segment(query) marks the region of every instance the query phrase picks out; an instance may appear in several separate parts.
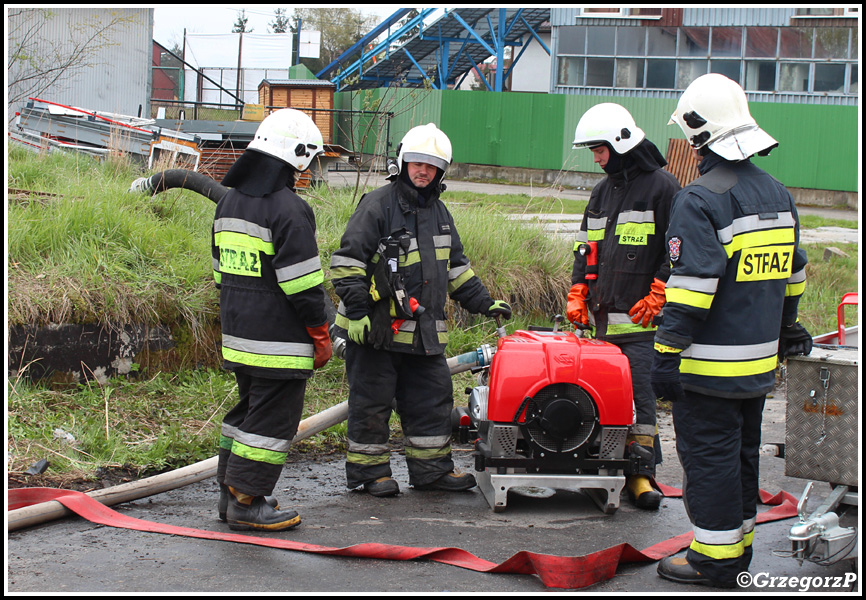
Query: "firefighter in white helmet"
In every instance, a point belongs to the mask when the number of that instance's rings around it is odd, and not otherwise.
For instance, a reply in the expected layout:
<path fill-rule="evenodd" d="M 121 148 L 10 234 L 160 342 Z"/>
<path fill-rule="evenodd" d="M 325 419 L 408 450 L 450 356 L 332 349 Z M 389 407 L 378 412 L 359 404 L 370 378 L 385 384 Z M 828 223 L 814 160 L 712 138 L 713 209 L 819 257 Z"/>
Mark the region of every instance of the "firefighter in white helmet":
<path fill-rule="evenodd" d="M 596 338 L 616 344 L 628 358 L 631 370 L 636 417 L 627 440 L 630 451 L 639 457 L 639 470 L 628 477 L 627 488 L 630 499 L 639 508 L 658 509 L 662 494 L 652 486 L 656 464 L 661 461 L 661 450 L 657 442 L 656 399 L 649 380 L 653 338 L 656 327 L 653 322 L 665 302 L 665 286 L 669 273 L 664 234 L 667 225 L 671 200 L 680 187 L 673 175 L 663 169 L 666 161 L 623 106 L 604 102 L 591 108 L 580 119 L 575 131 L 574 148 L 590 148 L 595 161 L 609 175 L 593 188 L 575 244 L 571 291 L 568 298 L 567 318 L 578 326 L 594 324 Z"/>
<path fill-rule="evenodd" d="M 223 366 L 235 374 L 241 401 L 222 419 L 217 477 L 220 487 L 219 516 L 234 530 L 278 531 L 299 525 L 301 519 L 295 511 L 280 507 L 272 495 L 301 418 L 307 379 L 331 358 L 322 270 L 317 247 L 315 217 L 309 205 L 294 192 L 295 179 L 323 149 L 322 135 L 309 116 L 294 109 L 280 109 L 264 119 L 248 147 L 221 182 L 231 189 L 217 204 L 213 226 L 212 249 L 214 279 L 220 291 Z"/>
<path fill-rule="evenodd" d="M 347 340 L 345 360 L 349 385 L 347 487 L 363 489 L 374 496 L 393 496 L 399 493 L 399 483 L 391 477 L 388 422 L 394 404 L 401 421 L 410 483 L 415 489 L 468 490 L 477 484 L 470 473 L 455 474 L 451 453 L 452 381 L 444 353 L 448 337 L 445 308 L 448 295 L 471 313 L 510 318 L 512 308 L 503 301 L 493 301 L 466 258 L 453 218 L 440 198 L 442 180 L 452 160 L 452 146 L 447 135 L 431 123 L 408 130 L 398 149 L 397 172 L 390 179 L 390 183 L 362 197 L 331 260 L 331 273 L 339 301 L 334 334 Z"/>
<path fill-rule="evenodd" d="M 792 354 L 809 354 L 812 338 L 798 322 L 798 301 L 805 288 L 806 253 L 799 247 L 798 214 L 791 195 L 782 184 L 752 163 L 749 157 L 765 155 L 778 144 L 752 118 L 745 93 L 737 83 L 717 73 L 698 77 L 683 93 L 672 116 L 699 157 L 700 177 L 676 195 L 666 236 L 671 263 L 663 321 L 656 333 L 651 379 L 658 396 L 672 402 L 678 453 L 684 469 L 684 498 L 695 535 L 685 557 L 670 557 L 659 562 L 658 574 L 672 581 L 735 588 L 738 574 L 749 569 L 757 513 L 759 452 L 765 395 L 774 388 L 777 363 Z"/>

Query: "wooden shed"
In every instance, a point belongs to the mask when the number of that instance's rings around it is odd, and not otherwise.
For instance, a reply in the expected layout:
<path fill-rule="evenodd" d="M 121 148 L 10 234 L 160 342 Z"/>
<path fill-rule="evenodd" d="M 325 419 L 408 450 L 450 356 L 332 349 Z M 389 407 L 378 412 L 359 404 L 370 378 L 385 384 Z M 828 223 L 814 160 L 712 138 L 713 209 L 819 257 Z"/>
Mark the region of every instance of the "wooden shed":
<path fill-rule="evenodd" d="M 259 103 L 265 107 L 268 113 L 279 108 L 288 107 L 304 111 L 312 118 L 322 133 L 325 144 L 333 142 L 333 117 L 335 84 L 329 81 L 301 79 L 282 80 L 266 79 L 261 82 L 258 87 Z"/>

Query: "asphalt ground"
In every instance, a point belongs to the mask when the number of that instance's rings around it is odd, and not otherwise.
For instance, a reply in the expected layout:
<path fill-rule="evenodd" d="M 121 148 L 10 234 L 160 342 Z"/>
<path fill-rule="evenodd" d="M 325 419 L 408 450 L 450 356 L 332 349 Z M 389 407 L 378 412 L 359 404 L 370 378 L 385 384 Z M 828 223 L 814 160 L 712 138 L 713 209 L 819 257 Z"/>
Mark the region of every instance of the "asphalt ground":
<path fill-rule="evenodd" d="M 6 592 L 53 594 L 86 593 L 196 594 L 200 593 L 289 594 L 305 595 L 343 593 L 388 595 L 473 593 L 480 594 L 532 594 L 575 591 L 547 587 L 534 575 L 486 573 L 426 560 L 397 561 L 369 558 L 345 558 L 232 543 L 118 529 L 71 517 L 8 533 Z M 460 493 L 422 492 L 409 488 L 404 456 L 395 448 L 391 464 L 402 491 L 396 498 L 377 498 L 346 488 L 343 456 L 308 457 L 292 456 L 274 492 L 283 506 L 298 510 L 303 524 L 291 531 L 257 535 L 338 548 L 369 542 L 417 548 L 456 547 L 498 564 L 523 550 L 559 556 L 581 556 L 625 542 L 640 550 L 691 530 L 681 498 L 665 498 L 659 511 L 643 511 L 632 506 L 624 493 L 620 507 L 612 514 L 603 514 L 584 492 L 560 491 L 526 495 L 511 491 L 504 511 L 494 512 L 478 489 Z M 796 592 L 850 592 L 849 587 L 836 587 L 856 576 L 859 564 L 848 559 L 827 567 L 782 556 L 792 547 L 787 535 L 796 517 L 757 526 L 751 570 L 753 584 L 727 592 L 772 595 Z M 113 507 L 125 516 L 186 527 L 230 533 L 228 526 L 216 519 L 217 483 L 212 479 Z M 621 565 L 613 578 L 579 591 L 600 594 L 635 595 L 671 595 L 721 592 L 700 586 L 679 584 L 659 578 L 653 562 Z M 785 460 L 765 454 L 761 458 L 761 488 L 772 494 L 785 490 L 798 498 L 808 481 L 785 475 Z M 665 459 L 656 473 L 660 482 L 679 488 L 682 478 L 669 413 L 661 411 L 658 418 Z M 784 442 L 785 390 L 779 390 L 768 399 L 764 415 L 764 443 Z M 453 451 L 458 468 L 473 472 L 472 447 L 457 445 Z M 830 485 L 818 483 L 807 508 L 811 513 L 830 490 Z M 856 507 L 842 517 L 843 527 L 859 523 Z M 858 577 L 852 590 L 860 590 Z"/>

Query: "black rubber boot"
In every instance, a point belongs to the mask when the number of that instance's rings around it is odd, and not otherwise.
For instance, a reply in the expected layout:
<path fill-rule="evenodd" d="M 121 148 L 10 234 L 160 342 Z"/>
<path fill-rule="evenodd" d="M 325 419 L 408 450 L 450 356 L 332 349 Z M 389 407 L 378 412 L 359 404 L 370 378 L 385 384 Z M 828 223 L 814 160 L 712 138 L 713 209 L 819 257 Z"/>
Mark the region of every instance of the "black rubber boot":
<path fill-rule="evenodd" d="M 721 588 L 732 588 L 736 587 L 736 582 L 720 582 L 711 580 L 703 575 L 687 561 L 686 557 L 666 557 L 660 561 L 657 570 L 658 575 L 663 578 L 680 583 L 704 585 L 705 586 Z"/>
<path fill-rule="evenodd" d="M 229 497 L 230 493 L 227 486 L 224 484 L 219 484 L 220 494 L 218 504 L 218 512 L 219 520 L 226 523 L 227 517 L 227 510 Z M 273 496 L 265 496 L 265 501 L 272 507 L 279 510 L 279 505 L 277 499 Z"/>
<path fill-rule="evenodd" d="M 444 475 L 438 479 L 431 483 L 413 487 L 417 490 L 426 491 L 434 490 L 447 491 L 465 491 L 477 486 L 474 476 L 468 473 L 456 473 L 452 472 Z"/>
<path fill-rule="evenodd" d="M 227 522 L 230 529 L 240 531 L 258 530 L 269 531 L 282 531 L 299 525 L 301 521 L 297 512 L 293 511 L 276 509 L 267 502 L 264 496 L 252 497 L 248 504 L 240 501 L 233 492 L 228 495 Z"/>
<path fill-rule="evenodd" d="M 382 477 L 374 481 L 365 483 L 363 487 L 365 492 L 377 497 L 384 497 L 399 495 L 399 485 L 395 480 L 389 477 Z"/>

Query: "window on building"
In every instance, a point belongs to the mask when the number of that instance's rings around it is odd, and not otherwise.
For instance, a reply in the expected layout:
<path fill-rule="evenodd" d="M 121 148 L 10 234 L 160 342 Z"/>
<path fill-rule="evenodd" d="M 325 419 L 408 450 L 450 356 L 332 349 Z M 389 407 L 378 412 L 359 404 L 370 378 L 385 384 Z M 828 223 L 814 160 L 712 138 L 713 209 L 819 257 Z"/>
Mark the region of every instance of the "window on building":
<path fill-rule="evenodd" d="M 772 27 L 748 27 L 746 31 L 745 57 L 770 58 L 777 56 L 777 46 L 778 28 Z"/>
<path fill-rule="evenodd" d="M 613 56 L 615 53 L 616 27 L 599 26 L 601 27 L 589 27 L 587 33 L 587 48 L 586 53 L 590 55 L 606 55 Z"/>
<path fill-rule="evenodd" d="M 799 16 L 832 16 L 836 13 L 834 8 L 798 8 L 795 13 Z"/>
<path fill-rule="evenodd" d="M 646 28 L 626 27 L 617 28 L 616 40 L 617 56 L 645 56 L 646 52 Z"/>
<path fill-rule="evenodd" d="M 590 87 L 613 87 L 614 79 L 614 58 L 586 58 L 586 85 Z"/>
<path fill-rule="evenodd" d="M 647 66 L 646 87 L 658 89 L 675 89 L 676 77 L 676 60 L 647 59 Z"/>
<path fill-rule="evenodd" d="M 773 61 L 746 61 L 746 73 L 744 89 L 750 91 L 771 92 L 775 91 L 776 77 L 776 63 Z"/>
<path fill-rule="evenodd" d="M 624 14 L 624 8 L 583 8 L 581 12 L 581 16 L 600 16 L 604 17 L 615 16 L 619 16 Z"/>
<path fill-rule="evenodd" d="M 678 52 L 679 56 L 691 57 L 698 56 L 705 57 L 709 55 L 709 27 L 685 27 L 680 29 Z"/>
<path fill-rule="evenodd" d="M 741 83 L 741 66 L 740 61 L 726 60 L 711 60 L 710 72 L 713 73 L 721 74 L 736 82 Z"/>
<path fill-rule="evenodd" d="M 817 92 L 844 93 L 845 65 L 839 64 L 826 64 L 820 63 L 815 65 L 815 73 L 813 90 Z"/>
<path fill-rule="evenodd" d="M 586 33 L 587 27 L 583 26 L 571 26 L 561 28 L 559 37 L 558 48 L 560 55 L 583 55 L 586 51 Z"/>
<path fill-rule="evenodd" d="M 809 92 L 809 63 L 781 63 L 780 68 L 779 87 L 779 91 L 796 92 Z"/>
<path fill-rule="evenodd" d="M 706 60 L 681 60 L 678 64 L 676 87 L 678 89 L 685 89 L 696 79 L 701 76 L 708 73 L 708 64 Z"/>
<path fill-rule="evenodd" d="M 647 27 L 647 56 L 676 56 L 677 28 L 657 27 Z"/>
<path fill-rule="evenodd" d="M 712 29 L 711 36 L 711 56 L 716 57 L 738 57 L 742 56 L 742 28 L 736 27 L 717 27 Z"/>
<path fill-rule="evenodd" d="M 844 59 L 849 57 L 848 48 L 849 28 L 815 28 L 815 43 L 814 58 Z"/>
<path fill-rule="evenodd" d="M 567 86 L 580 86 L 584 85 L 584 58 L 566 57 L 560 57 L 557 82 L 558 85 Z"/>
<path fill-rule="evenodd" d="M 615 86 L 618 88 L 644 88 L 644 78 L 645 60 L 641 59 L 620 58 L 616 60 L 616 77 Z"/>
<path fill-rule="evenodd" d="M 812 57 L 812 49 L 814 28 L 805 28 L 785 27 L 780 29 L 779 58 L 800 58 L 807 59 Z"/>

